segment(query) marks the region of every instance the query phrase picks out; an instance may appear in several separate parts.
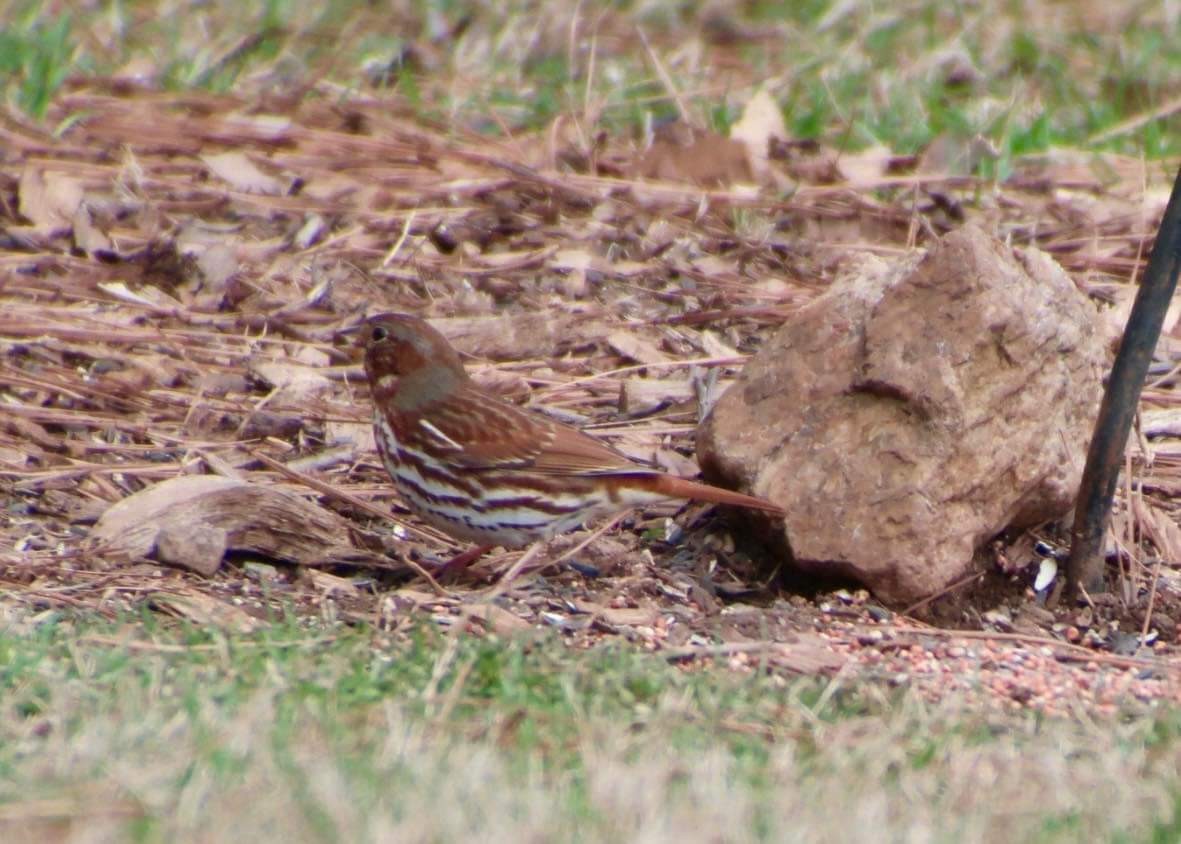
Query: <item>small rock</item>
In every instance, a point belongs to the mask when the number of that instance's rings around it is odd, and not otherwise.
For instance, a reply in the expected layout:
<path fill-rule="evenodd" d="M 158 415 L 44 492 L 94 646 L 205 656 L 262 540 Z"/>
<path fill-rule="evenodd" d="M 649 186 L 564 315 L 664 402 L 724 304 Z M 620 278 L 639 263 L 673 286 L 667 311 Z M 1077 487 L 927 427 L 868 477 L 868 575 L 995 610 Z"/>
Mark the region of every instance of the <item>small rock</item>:
<path fill-rule="evenodd" d="M 1013 631 L 1012 619 L 1004 610 L 994 609 L 983 613 L 982 618 L 985 622 L 994 626 L 1003 631 Z"/>
<path fill-rule="evenodd" d="M 1042 607 L 1035 604 L 1026 604 L 1021 607 L 1021 615 L 1027 620 L 1035 624 L 1045 626 L 1049 626 L 1053 624 L 1055 620 L 1054 614 L 1050 611 Z"/>
<path fill-rule="evenodd" d="M 583 576 L 592 579 L 602 576 L 601 570 L 592 565 L 582 563 L 572 559 L 566 562 L 566 566 Z"/>
<path fill-rule="evenodd" d="M 243 566 L 244 573 L 250 578 L 260 582 L 273 582 L 277 580 L 279 576 L 278 569 L 274 566 L 268 564 L 251 561 L 247 561 Z"/>
<path fill-rule="evenodd" d="M 1112 653 L 1123 656 L 1130 656 L 1135 655 L 1140 646 L 1140 638 L 1138 634 L 1119 631 L 1113 631 L 1108 641 L 1108 645 Z"/>
<path fill-rule="evenodd" d="M 156 555 L 161 562 L 183 567 L 207 576 L 214 574 L 219 567 L 228 545 L 228 534 L 223 528 L 216 526 L 178 523 L 162 526 L 156 537 Z"/>

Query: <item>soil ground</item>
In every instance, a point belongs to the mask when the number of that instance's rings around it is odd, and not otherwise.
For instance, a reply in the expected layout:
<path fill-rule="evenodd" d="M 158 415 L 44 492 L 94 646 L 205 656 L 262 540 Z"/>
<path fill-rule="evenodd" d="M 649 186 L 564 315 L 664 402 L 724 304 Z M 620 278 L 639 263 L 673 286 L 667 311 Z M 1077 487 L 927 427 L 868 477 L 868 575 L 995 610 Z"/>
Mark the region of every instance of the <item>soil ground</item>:
<path fill-rule="evenodd" d="M 412 111 L 378 99 L 274 101 L 204 93 L 166 94 L 100 81 L 75 84 L 54 101 L 48 126 L 73 114 L 86 116 L 56 135 L 11 116 L 4 124 L 0 272 L 0 475 L 0 582 L 5 603 L 27 615 L 54 608 L 114 615 L 145 606 L 208 624 L 248 628 L 288 611 L 394 628 L 423 621 L 468 625 L 476 635 L 554 626 L 576 647 L 619 636 L 682 663 L 697 660 L 914 685 L 932 697 L 968 688 L 995 704 L 1061 710 L 1085 700 L 1107 708 L 1128 700 L 1178 700 L 1181 536 L 1174 519 L 1181 441 L 1168 415 L 1176 404 L 1171 334 L 1165 338 L 1117 504 L 1110 594 L 1050 612 L 1031 589 L 1039 564 L 1029 534 L 1004 538 L 981 553 L 977 575 L 922 606 L 882 608 L 853 583 L 819 583 L 777 569 L 763 550 L 737 547 L 730 527 L 699 508 L 634 513 L 564 561 L 551 563 L 584 534 L 547 551 L 541 568 L 501 580 L 518 555 L 492 555 L 461 582 L 435 591 L 408 562 L 444 559 L 459 547 L 404 515 L 372 448 L 367 390 L 346 331 L 375 310 L 413 311 L 445 327 L 485 383 L 609 438 L 618 448 L 690 475 L 698 388 L 709 371 L 724 386 L 764 337 L 860 254 L 897 255 L 969 220 L 1051 253 L 1118 323 L 1154 233 L 1168 174 L 1154 164 L 1110 154 L 1096 160 L 1065 152 L 1023 161 L 1003 183 L 937 172 L 917 156 L 843 155 L 818 143 L 773 147 L 771 167 L 786 194 L 736 185 L 730 171 L 711 169 L 728 147 L 721 136 L 667 139 L 648 149 L 623 135 L 587 140 L 564 118 L 537 134 L 495 139 L 438 128 Z M 367 563 L 305 565 L 238 553 L 211 576 L 109 553 L 87 538 L 105 508 L 161 480 L 211 473 L 289 490 L 342 516 Z M 1061 535 L 1061 526 L 1048 525 L 1036 537 Z"/>

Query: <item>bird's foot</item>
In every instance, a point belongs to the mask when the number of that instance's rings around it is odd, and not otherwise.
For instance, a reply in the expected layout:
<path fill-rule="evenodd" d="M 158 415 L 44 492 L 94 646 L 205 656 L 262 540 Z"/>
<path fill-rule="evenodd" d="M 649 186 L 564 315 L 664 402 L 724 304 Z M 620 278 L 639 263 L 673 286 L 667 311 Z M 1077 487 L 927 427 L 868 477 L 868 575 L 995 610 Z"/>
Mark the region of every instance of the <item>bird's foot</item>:
<path fill-rule="evenodd" d="M 456 578 L 464 572 L 475 562 L 495 546 L 485 545 L 476 545 L 454 556 L 448 560 L 432 568 L 432 575 L 439 580 L 450 580 Z"/>

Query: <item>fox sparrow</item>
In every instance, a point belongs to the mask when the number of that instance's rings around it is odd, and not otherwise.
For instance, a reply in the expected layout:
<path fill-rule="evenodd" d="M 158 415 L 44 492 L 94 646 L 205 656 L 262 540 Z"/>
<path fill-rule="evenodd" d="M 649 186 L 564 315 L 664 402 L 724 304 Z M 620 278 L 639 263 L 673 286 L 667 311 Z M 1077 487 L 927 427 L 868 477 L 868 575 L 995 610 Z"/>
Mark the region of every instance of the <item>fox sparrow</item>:
<path fill-rule="evenodd" d="M 520 547 L 572 529 L 603 515 L 665 499 L 686 499 L 739 506 L 781 515 L 782 509 L 762 499 L 680 478 L 643 466 L 586 433 L 515 406 L 478 386 L 467 374 L 456 351 L 440 333 L 423 320 L 406 314 L 382 314 L 366 320 L 361 329 L 365 368 L 373 399 L 375 439 L 384 463 L 406 506 L 424 521 L 455 538 L 479 543 L 477 554 L 492 546 Z"/>

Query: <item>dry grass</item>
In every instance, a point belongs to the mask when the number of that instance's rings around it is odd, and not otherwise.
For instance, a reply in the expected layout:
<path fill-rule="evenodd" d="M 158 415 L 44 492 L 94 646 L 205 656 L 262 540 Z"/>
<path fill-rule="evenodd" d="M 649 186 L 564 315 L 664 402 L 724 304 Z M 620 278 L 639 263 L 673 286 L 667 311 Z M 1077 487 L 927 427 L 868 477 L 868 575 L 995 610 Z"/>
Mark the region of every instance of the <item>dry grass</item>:
<path fill-rule="evenodd" d="M 932 707 L 912 694 L 848 691 L 770 676 L 683 673 L 631 653 L 597 650 L 572 663 L 563 644 L 544 637 L 531 643 L 463 641 L 441 685 L 432 685 L 440 649 L 342 629 L 285 629 L 261 639 L 190 633 L 184 639 L 150 624 L 118 630 L 43 624 L 25 630 L 15 694 L 5 695 L 0 760 L 0 826 L 6 841 L 181 840 L 401 841 L 518 840 L 641 841 L 711 840 L 1066 841 L 1169 834 L 1178 783 L 1175 716 L 1147 714 L 1126 723 L 983 713 L 975 701 L 961 697 Z"/>
<path fill-rule="evenodd" d="M 943 732 L 972 725 L 972 717 L 953 709 L 915 719 L 855 720 L 810 736 L 820 749 L 803 754 L 796 743 L 772 745 L 753 789 L 749 771 L 726 746 L 712 746 L 687 756 L 670 745 L 671 735 L 658 722 L 638 738 L 600 724 L 590 725 L 568 751 L 581 776 L 544 776 L 539 762 L 510 762 L 489 742 L 461 743 L 429 731 L 391 708 L 377 717 L 385 739 L 379 752 L 367 760 L 387 792 L 359 799 L 352 768 L 358 763 L 313 726 L 292 748 L 277 749 L 256 737 L 269 735 L 276 706 L 263 694 L 230 724 L 207 713 L 215 733 L 202 739 L 222 742 L 243 771 L 229 789 L 210 773 L 190 768 L 201 739 L 184 729 L 172 730 L 165 746 L 142 727 L 129 736 L 124 720 L 100 720 L 67 747 L 46 746 L 47 759 L 69 758 L 82 765 L 109 757 L 106 774 L 117 789 L 82 790 L 71 799 L 9 805 L 5 815 L 33 821 L 39 813 L 70 818 L 71 832 L 60 840 L 116 839 L 130 817 L 146 814 L 163 818 L 153 839 L 352 841 L 558 840 L 671 842 L 689 840 L 797 840 L 840 843 L 848 840 L 996 842 L 1014 840 L 1068 841 L 1140 830 L 1169 816 L 1178 784 L 1172 765 L 1112 736 L 1109 727 L 1086 729 L 1057 724 L 1045 732 L 987 741 Z M 911 728 L 937 732 L 929 763 L 915 767 Z M 31 766 L 24 772 L 34 781 L 51 782 L 63 774 L 49 766 Z M 663 704 L 654 715 L 674 718 Z"/>

